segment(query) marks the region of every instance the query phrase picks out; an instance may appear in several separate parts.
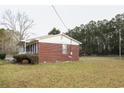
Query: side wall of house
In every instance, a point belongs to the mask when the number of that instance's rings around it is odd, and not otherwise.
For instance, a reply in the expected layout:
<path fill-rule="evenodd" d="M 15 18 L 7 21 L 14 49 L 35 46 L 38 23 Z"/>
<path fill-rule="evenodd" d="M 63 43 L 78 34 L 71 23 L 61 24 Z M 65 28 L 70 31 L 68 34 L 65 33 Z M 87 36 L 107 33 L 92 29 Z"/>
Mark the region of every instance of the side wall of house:
<path fill-rule="evenodd" d="M 51 63 L 55 62 L 68 61 L 72 61 L 79 60 L 79 45 L 67 45 L 67 54 L 63 54 L 62 51 L 62 44 L 49 43 L 39 42 L 39 63 Z M 72 53 L 73 54 L 70 53 L 71 51 Z"/>

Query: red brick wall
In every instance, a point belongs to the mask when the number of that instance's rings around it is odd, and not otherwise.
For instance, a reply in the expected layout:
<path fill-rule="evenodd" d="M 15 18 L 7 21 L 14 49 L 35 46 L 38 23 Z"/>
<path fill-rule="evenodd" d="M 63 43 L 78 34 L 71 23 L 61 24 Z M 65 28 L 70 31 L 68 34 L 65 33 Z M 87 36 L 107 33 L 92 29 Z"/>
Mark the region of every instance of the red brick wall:
<path fill-rule="evenodd" d="M 58 61 L 58 62 L 61 61 L 69 61 L 67 60 L 71 61 L 72 59 L 72 61 L 77 60 L 79 60 L 79 46 L 77 45 L 68 45 L 68 53 L 66 54 L 62 54 L 62 44 L 58 44 L 48 43 L 39 43 L 39 63 L 45 63 L 46 60 L 46 63 L 52 63 Z M 70 55 L 70 51 L 72 51 L 72 56 Z"/>

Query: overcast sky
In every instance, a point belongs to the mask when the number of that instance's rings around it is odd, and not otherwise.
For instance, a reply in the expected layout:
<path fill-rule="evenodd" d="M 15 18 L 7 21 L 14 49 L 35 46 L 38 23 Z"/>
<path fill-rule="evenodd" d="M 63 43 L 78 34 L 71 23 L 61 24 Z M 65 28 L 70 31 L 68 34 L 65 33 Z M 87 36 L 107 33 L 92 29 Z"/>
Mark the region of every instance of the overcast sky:
<path fill-rule="evenodd" d="M 79 26 L 79 25 L 88 23 L 89 21 L 93 20 L 97 21 L 98 20 L 108 19 L 109 20 L 117 14 L 122 13 L 124 12 L 124 6 L 55 6 L 56 9 L 62 18 L 69 29 L 76 27 L 74 26 Z M 33 37 L 45 35 L 54 27 L 61 30 L 62 32 L 66 32 L 67 30 L 63 25 L 55 13 L 51 6 L 0 6 L 0 15 L 1 17 L 6 9 L 11 9 L 9 10 L 15 11 L 26 12 L 26 13 L 30 18 L 34 20 L 34 25 L 30 30 L 30 32 L 35 33 L 31 36 Z"/>

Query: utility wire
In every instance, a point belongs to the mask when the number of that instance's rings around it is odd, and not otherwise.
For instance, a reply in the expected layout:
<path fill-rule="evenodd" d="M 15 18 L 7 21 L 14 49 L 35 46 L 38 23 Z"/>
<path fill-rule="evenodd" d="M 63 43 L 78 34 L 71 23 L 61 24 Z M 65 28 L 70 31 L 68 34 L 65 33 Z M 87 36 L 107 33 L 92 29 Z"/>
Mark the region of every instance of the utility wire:
<path fill-rule="evenodd" d="M 59 18 L 62 23 L 67 30 L 68 32 L 69 30 L 68 28 L 62 19 L 57 11 L 54 6 L 53 4 L 52 7 L 56 14 Z M 69 49 L 70 47 L 70 55 L 72 51 L 73 51 L 70 45 Z M 70 44 L 72 42 L 71 40 Z"/>
<path fill-rule="evenodd" d="M 65 23 L 64 22 L 59 14 L 54 6 L 55 5 L 51 5 L 51 6 L 60 20 L 66 29 L 69 30 Z"/>

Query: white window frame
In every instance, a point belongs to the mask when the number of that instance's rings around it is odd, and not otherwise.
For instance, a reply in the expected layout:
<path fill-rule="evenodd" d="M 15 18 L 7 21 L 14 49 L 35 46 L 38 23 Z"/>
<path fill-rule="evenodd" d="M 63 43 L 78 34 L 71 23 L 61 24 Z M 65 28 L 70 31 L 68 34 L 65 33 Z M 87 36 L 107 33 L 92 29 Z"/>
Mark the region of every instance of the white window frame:
<path fill-rule="evenodd" d="M 68 52 L 68 45 L 66 44 L 62 44 L 62 54 L 67 54 Z"/>

